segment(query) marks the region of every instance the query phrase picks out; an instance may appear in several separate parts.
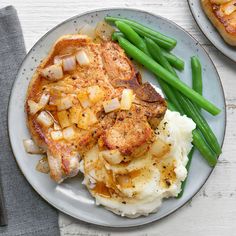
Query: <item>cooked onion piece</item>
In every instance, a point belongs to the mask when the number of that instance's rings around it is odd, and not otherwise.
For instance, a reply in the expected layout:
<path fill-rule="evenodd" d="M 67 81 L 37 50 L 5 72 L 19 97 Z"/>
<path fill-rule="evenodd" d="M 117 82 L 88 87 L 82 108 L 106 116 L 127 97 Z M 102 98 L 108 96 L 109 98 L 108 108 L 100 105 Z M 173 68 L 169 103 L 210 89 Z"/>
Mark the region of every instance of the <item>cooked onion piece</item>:
<path fill-rule="evenodd" d="M 62 58 L 59 56 L 55 56 L 54 59 L 54 64 L 57 65 L 62 65 Z"/>
<path fill-rule="evenodd" d="M 96 116 L 92 110 L 91 109 L 87 109 L 86 108 L 85 113 L 87 113 L 89 117 L 89 125 L 93 125 L 94 124 L 98 122 L 96 121 L 98 121 Z"/>
<path fill-rule="evenodd" d="M 61 127 L 56 123 L 54 123 L 53 129 L 59 131 L 57 130 L 61 130 Z"/>
<path fill-rule="evenodd" d="M 52 117 L 48 112 L 44 111 L 43 111 L 38 115 L 37 120 L 40 124 L 41 124 L 46 127 L 51 127 L 49 126 L 53 125 L 54 122 Z"/>
<path fill-rule="evenodd" d="M 123 159 L 122 155 L 120 154 L 119 150 L 103 150 L 105 151 L 101 151 L 99 154 L 99 158 L 100 156 L 103 157 L 109 164 L 114 165 L 119 164 Z"/>
<path fill-rule="evenodd" d="M 88 24 L 85 24 L 81 29 L 79 32 L 80 34 L 85 35 L 86 35 L 91 38 L 94 39 L 96 35 L 95 34 L 95 28 Z"/>
<path fill-rule="evenodd" d="M 104 98 L 104 94 L 103 90 L 98 86 L 97 85 L 89 87 L 88 88 L 88 94 L 89 98 L 92 103 L 96 103 Z"/>
<path fill-rule="evenodd" d="M 26 152 L 32 154 L 40 154 L 44 153 L 44 151 L 36 145 L 32 139 L 24 139 L 23 142 L 24 147 Z"/>
<path fill-rule="evenodd" d="M 62 130 L 64 131 L 62 131 L 64 139 L 69 140 L 76 138 L 75 137 L 75 131 L 73 127 L 74 126 L 71 126 L 66 128 Z"/>
<path fill-rule="evenodd" d="M 48 162 L 47 157 L 43 157 L 43 158 L 39 160 L 37 166 L 36 165 L 36 170 L 42 173 L 48 174 L 50 171 L 49 165 Z"/>
<path fill-rule="evenodd" d="M 62 62 L 64 71 L 71 71 L 76 69 L 76 63 L 75 56 L 72 56 L 64 58 Z"/>
<path fill-rule="evenodd" d="M 220 7 L 223 12 L 227 15 L 229 15 L 235 11 L 236 11 L 236 1 L 232 1 L 226 4 L 221 5 Z"/>
<path fill-rule="evenodd" d="M 88 94 L 87 92 L 83 90 L 84 91 L 80 91 L 77 96 L 83 108 L 86 108 L 91 106 L 91 103 L 89 99 Z"/>
<path fill-rule="evenodd" d="M 115 31 L 114 28 L 105 22 L 103 21 L 102 21 L 98 23 L 96 28 L 95 31 L 97 36 L 103 40 L 108 41 L 110 41 L 113 33 Z"/>
<path fill-rule="evenodd" d="M 114 111 L 118 109 L 120 109 L 120 103 L 118 99 L 119 98 L 116 98 L 103 102 L 103 106 L 106 113 L 108 113 Z"/>
<path fill-rule="evenodd" d="M 32 100 L 28 100 L 28 104 L 30 111 L 30 112 L 32 115 L 36 114 L 36 113 L 47 105 L 49 101 L 50 95 L 45 93 L 41 96 L 39 103 L 36 103 L 36 102 Z"/>
<path fill-rule="evenodd" d="M 61 98 L 57 103 L 57 109 L 60 111 L 65 110 L 71 108 L 73 104 L 72 101 L 73 98 L 69 96 L 68 96 Z"/>
<path fill-rule="evenodd" d="M 80 115 L 82 111 L 82 109 L 80 105 L 76 105 L 69 109 L 69 118 L 71 122 L 71 123 L 78 124 Z"/>
<path fill-rule="evenodd" d="M 122 93 L 121 102 L 121 107 L 119 107 L 123 110 L 129 110 L 131 108 L 134 97 L 133 92 L 131 89 L 124 89 Z"/>
<path fill-rule="evenodd" d="M 89 57 L 88 56 L 86 52 L 82 50 L 80 51 L 76 54 L 76 59 L 79 64 L 79 65 L 83 66 L 85 65 L 89 65 L 90 63 Z"/>
<path fill-rule="evenodd" d="M 59 130 L 57 131 L 53 131 L 50 133 L 52 138 L 52 139 L 58 141 L 56 140 L 61 140 L 63 137 L 63 135 L 61 131 Z"/>
<path fill-rule="evenodd" d="M 41 106 L 39 104 L 32 100 L 28 100 L 28 107 L 29 105 L 30 114 L 34 115 L 35 114 L 41 109 Z"/>
<path fill-rule="evenodd" d="M 79 117 L 78 124 L 77 124 L 79 128 L 84 129 L 88 129 L 90 125 L 92 125 L 96 123 L 97 122 L 97 118 L 93 111 L 91 109 L 87 108 L 87 109 L 80 113 Z"/>
<path fill-rule="evenodd" d="M 63 128 L 67 127 L 71 125 L 71 123 L 69 119 L 69 114 L 68 112 L 64 110 L 65 111 L 59 111 L 57 114 L 59 122 L 61 127 Z"/>
<path fill-rule="evenodd" d="M 88 129 L 89 125 L 89 118 L 90 118 L 88 113 L 84 112 L 81 112 L 79 116 L 79 118 L 77 126 L 82 129 Z"/>
<path fill-rule="evenodd" d="M 43 108 L 47 105 L 49 101 L 50 95 L 46 93 L 43 93 L 39 101 L 39 106 L 40 104 L 41 108 Z"/>
<path fill-rule="evenodd" d="M 62 79 L 63 77 L 63 71 L 61 66 L 59 65 L 52 65 L 42 70 L 41 73 L 45 78 L 52 81 L 56 81 Z"/>

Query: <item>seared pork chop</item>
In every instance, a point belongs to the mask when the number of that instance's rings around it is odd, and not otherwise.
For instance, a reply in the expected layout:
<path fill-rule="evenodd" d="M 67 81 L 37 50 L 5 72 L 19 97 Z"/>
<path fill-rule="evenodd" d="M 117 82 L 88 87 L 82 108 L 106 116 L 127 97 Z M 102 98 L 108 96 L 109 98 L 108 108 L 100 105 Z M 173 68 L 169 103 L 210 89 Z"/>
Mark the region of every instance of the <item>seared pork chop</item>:
<path fill-rule="evenodd" d="M 223 38 L 229 45 L 236 46 L 236 1 L 234 0 L 201 0 L 202 7 L 204 11 L 212 23 L 216 28 L 218 30 L 220 34 Z"/>
<path fill-rule="evenodd" d="M 98 142 L 101 149 L 118 150 L 125 160 L 144 153 L 153 141 L 154 129 L 164 116 L 166 109 L 166 102 L 149 83 L 142 84 L 140 76 L 136 72 L 133 65 L 118 44 L 111 42 L 93 43 L 89 37 L 81 35 L 67 35 L 62 37 L 56 42 L 48 56 L 39 66 L 32 79 L 29 86 L 26 101 L 27 124 L 34 141 L 47 152 L 51 178 L 58 182 L 62 182 L 65 178 L 75 176 L 78 172 L 80 158 Z M 104 109 L 104 102 L 115 100 L 119 104 L 122 98 L 122 94 L 125 88 L 133 91 L 134 97 L 131 107 L 127 110 L 117 107 L 107 113 Z"/>

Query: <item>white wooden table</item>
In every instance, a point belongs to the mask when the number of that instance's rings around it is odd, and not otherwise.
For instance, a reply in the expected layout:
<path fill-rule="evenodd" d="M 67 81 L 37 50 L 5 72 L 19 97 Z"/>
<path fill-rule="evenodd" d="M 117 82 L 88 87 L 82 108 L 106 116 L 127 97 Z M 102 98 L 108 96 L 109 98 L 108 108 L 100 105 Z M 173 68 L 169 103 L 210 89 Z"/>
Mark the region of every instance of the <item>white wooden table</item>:
<path fill-rule="evenodd" d="M 144 236 L 159 236 L 163 235 L 168 236 L 180 236 L 184 235 L 193 236 L 231 236 L 236 235 L 236 141 L 235 143 L 236 134 L 236 64 L 229 60 L 213 47 L 207 39 L 201 33 L 193 19 L 189 10 L 187 2 L 183 0 L 111 0 L 107 1 L 91 0 L 0 0 L 0 8 L 9 5 L 15 5 L 22 25 L 27 51 L 31 48 L 38 39 L 50 29 L 62 21 L 72 16 L 88 10 L 107 7 L 128 7 L 142 9 L 165 17 L 175 22 L 184 28 L 198 40 L 209 53 L 215 64 L 222 80 L 226 96 L 227 108 L 227 129 L 223 152 L 220 158 L 219 162 L 210 178 L 201 190 L 190 202 L 175 213 L 168 217 L 158 222 L 142 227 L 119 231 L 101 228 L 81 222 L 63 214 L 59 215 L 59 224 L 62 235 L 95 236 L 121 235 Z"/>

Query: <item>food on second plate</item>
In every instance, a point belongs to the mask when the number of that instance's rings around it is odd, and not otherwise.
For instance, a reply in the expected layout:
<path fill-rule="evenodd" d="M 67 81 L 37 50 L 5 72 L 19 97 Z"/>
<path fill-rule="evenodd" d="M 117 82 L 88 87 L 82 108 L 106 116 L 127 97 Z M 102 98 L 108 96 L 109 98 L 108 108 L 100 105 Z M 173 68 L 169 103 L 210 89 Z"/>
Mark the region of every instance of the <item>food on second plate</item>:
<path fill-rule="evenodd" d="M 202 6 L 206 14 L 217 29 L 221 35 L 227 43 L 233 46 L 236 46 L 236 1 L 234 0 L 201 0 Z"/>
<path fill-rule="evenodd" d="M 75 176 L 79 170 L 79 162 L 82 156 L 98 142 L 100 149 L 114 150 L 120 153 L 124 161 L 128 161 L 132 156 L 140 156 L 146 152 L 154 141 L 154 130 L 163 118 L 166 110 L 166 102 L 149 83 L 142 83 L 140 74 L 136 72 L 132 63 L 116 43 L 110 42 L 94 43 L 89 37 L 80 35 L 66 35 L 59 39 L 55 44 L 52 50 L 36 71 L 29 86 L 26 102 L 27 121 L 29 129 L 34 140 L 47 154 L 51 177 L 57 182 L 62 182 L 65 178 Z"/>

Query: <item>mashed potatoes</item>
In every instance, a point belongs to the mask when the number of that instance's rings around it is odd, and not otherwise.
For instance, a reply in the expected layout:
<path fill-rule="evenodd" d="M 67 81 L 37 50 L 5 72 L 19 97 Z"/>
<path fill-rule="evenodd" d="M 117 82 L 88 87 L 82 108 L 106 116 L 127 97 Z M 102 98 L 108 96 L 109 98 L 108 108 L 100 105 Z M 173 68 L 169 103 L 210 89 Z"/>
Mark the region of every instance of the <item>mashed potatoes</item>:
<path fill-rule="evenodd" d="M 92 195 L 96 200 L 96 204 L 105 206 L 109 210 L 117 214 L 133 218 L 142 215 L 148 215 L 149 213 L 157 211 L 161 204 L 163 198 L 176 197 L 181 190 L 181 182 L 187 177 L 187 171 L 185 167 L 188 161 L 187 155 L 192 147 L 191 143 L 192 139 L 192 131 L 195 127 L 195 123 L 190 119 L 185 116 L 181 116 L 178 112 L 167 111 L 164 118 L 159 125 L 156 131 L 156 139 L 148 152 L 143 156 L 134 159 L 130 162 L 117 164 L 109 162 L 104 157 L 104 152 L 98 150 L 98 147 L 96 146 L 88 152 L 84 158 L 82 166 L 85 178 L 84 183 Z"/>

